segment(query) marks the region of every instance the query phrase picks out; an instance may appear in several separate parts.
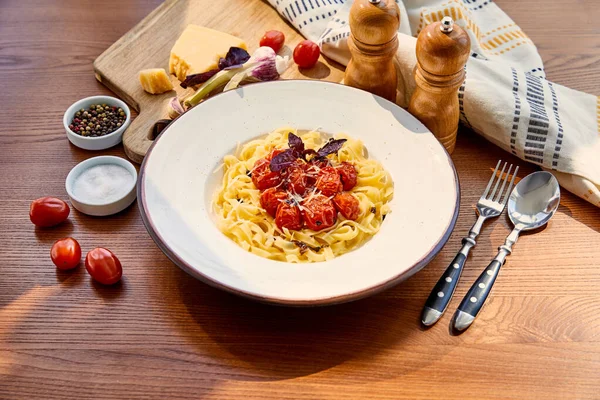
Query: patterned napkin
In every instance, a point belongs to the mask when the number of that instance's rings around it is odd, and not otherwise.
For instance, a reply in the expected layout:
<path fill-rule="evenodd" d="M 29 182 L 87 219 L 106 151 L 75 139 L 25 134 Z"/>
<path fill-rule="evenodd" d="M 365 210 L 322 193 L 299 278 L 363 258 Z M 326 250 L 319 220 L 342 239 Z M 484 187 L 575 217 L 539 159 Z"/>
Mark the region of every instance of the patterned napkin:
<path fill-rule="evenodd" d="M 471 55 L 466 68 L 466 80 L 459 92 L 461 122 L 495 144 L 517 156 L 553 172 L 563 187 L 596 206 L 600 205 L 600 97 L 573 90 L 546 80 L 542 61 L 533 42 L 492 0 L 403 0 L 398 3 L 401 13 L 401 22 L 399 30 L 399 48 L 396 58 L 399 67 L 398 104 L 406 108 L 415 86 L 412 72 L 416 62 L 415 49 L 416 37 L 425 26 L 449 16 L 471 36 Z M 347 21 L 352 0 L 268 0 L 285 19 L 306 37 L 318 43 L 327 57 L 346 65 L 350 55 L 347 44 L 350 31 Z"/>

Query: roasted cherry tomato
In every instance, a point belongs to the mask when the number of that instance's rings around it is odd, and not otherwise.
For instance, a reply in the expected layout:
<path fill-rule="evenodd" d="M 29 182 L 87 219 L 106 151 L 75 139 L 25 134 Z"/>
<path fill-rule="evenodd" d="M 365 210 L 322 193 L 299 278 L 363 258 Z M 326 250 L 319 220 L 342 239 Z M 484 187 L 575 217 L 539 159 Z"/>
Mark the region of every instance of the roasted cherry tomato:
<path fill-rule="evenodd" d="M 39 227 L 51 227 L 60 224 L 68 218 L 70 212 L 70 208 L 65 202 L 59 199 L 51 197 L 44 197 L 33 201 L 30 206 L 30 219 L 32 223 Z"/>
<path fill-rule="evenodd" d="M 260 201 L 262 207 L 266 210 L 268 214 L 275 218 L 278 206 L 284 201 L 288 199 L 288 195 L 285 191 L 279 190 L 275 188 L 267 188 L 261 195 Z"/>
<path fill-rule="evenodd" d="M 294 205 L 285 202 L 280 204 L 277 210 L 276 215 L 275 224 L 281 229 L 286 228 L 290 230 L 298 230 L 303 227 L 302 216 L 300 211 L 298 207 Z"/>
<path fill-rule="evenodd" d="M 353 221 L 357 219 L 360 213 L 359 201 L 351 194 L 346 192 L 342 192 L 334 195 L 333 202 L 335 207 L 345 218 Z"/>
<path fill-rule="evenodd" d="M 120 280 L 122 275 L 122 267 L 118 258 L 110 250 L 103 248 L 95 248 L 87 253 L 85 261 L 85 265 L 87 272 L 91 275 L 93 279 L 100 283 L 107 285 L 111 285 L 114 284 Z"/>
<path fill-rule="evenodd" d="M 336 167 L 341 179 L 343 186 L 343 190 L 348 191 L 356 186 L 357 180 L 357 172 L 354 166 L 347 162 L 343 162 Z"/>
<path fill-rule="evenodd" d="M 316 166 L 312 168 L 317 169 L 317 173 L 321 168 L 324 168 L 331 165 L 329 159 L 326 157 L 315 157 L 310 160 L 309 164 Z"/>
<path fill-rule="evenodd" d="M 280 149 L 273 149 L 270 154 L 265 158 L 270 161 L 274 157 L 279 154 L 284 152 L 284 150 Z"/>
<path fill-rule="evenodd" d="M 256 162 L 252 171 L 252 180 L 255 186 L 260 190 L 265 190 L 265 189 L 279 185 L 281 182 L 281 177 L 279 173 L 271 171 L 270 166 L 270 160 L 264 159 L 260 159 Z"/>
<path fill-rule="evenodd" d="M 277 54 L 282 47 L 285 41 L 285 37 L 283 33 L 279 31 L 275 30 L 271 30 L 266 32 L 260 41 L 260 46 L 266 46 L 272 48 Z"/>
<path fill-rule="evenodd" d="M 315 186 L 320 190 L 322 194 L 328 197 L 334 195 L 342 190 L 342 185 L 341 181 L 340 176 L 334 167 L 325 167 L 320 170 Z"/>
<path fill-rule="evenodd" d="M 294 50 L 293 54 L 293 58 L 297 65 L 302 68 L 311 68 L 317 63 L 320 53 L 320 49 L 317 44 L 309 40 L 304 40 L 297 45 Z"/>
<path fill-rule="evenodd" d="M 296 166 L 294 167 L 288 168 L 288 173 L 287 180 L 288 178 L 287 188 L 294 193 L 301 195 L 304 194 L 308 186 L 308 182 L 307 175 L 303 167 Z"/>
<path fill-rule="evenodd" d="M 307 227 L 312 230 L 317 231 L 331 227 L 335 224 L 337 217 L 337 212 L 331 200 L 322 195 L 316 195 L 306 200 L 303 204 L 303 210 L 302 214 Z"/>
<path fill-rule="evenodd" d="M 81 260 L 81 249 L 79 243 L 74 238 L 68 237 L 59 240 L 55 242 L 51 249 L 51 258 L 56 267 L 62 270 L 67 270 L 72 269 L 78 266 Z"/>

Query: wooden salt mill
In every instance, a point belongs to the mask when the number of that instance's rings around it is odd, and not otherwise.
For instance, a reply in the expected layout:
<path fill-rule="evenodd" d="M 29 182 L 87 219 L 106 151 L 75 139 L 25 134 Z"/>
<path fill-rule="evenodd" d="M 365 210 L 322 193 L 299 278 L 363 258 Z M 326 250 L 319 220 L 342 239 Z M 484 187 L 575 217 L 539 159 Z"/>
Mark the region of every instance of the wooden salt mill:
<path fill-rule="evenodd" d="M 351 8 L 349 18 L 349 24 L 351 32 L 348 42 L 351 58 L 345 73 L 344 84 L 365 90 L 394 102 L 396 101 L 397 74 L 393 59 L 398 47 L 397 31 L 400 23 L 400 12 L 395 0 L 355 0 Z"/>
<path fill-rule="evenodd" d="M 417 66 L 414 71 L 414 76 L 417 86 L 410 100 L 408 111 L 417 118 L 434 134 L 450 154 L 454 151 L 459 120 L 459 113 L 458 90 L 464 81 L 465 77 L 464 67 L 470 54 L 470 40 L 468 34 L 449 17 L 444 17 L 441 22 L 432 23 L 422 30 L 418 37 L 416 47 Z"/>

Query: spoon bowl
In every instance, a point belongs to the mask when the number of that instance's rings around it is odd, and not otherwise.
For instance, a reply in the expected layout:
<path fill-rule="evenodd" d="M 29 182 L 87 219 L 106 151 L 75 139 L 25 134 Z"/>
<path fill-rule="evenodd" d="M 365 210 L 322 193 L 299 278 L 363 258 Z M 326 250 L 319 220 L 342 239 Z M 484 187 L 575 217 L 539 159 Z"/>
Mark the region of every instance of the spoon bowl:
<path fill-rule="evenodd" d="M 544 171 L 538 171 L 527 176 L 518 183 L 511 194 L 508 203 L 508 215 L 515 227 L 522 231 L 532 230 L 540 227 L 546 224 L 555 213 L 560 202 L 560 188 L 557 180 L 551 173 Z"/>

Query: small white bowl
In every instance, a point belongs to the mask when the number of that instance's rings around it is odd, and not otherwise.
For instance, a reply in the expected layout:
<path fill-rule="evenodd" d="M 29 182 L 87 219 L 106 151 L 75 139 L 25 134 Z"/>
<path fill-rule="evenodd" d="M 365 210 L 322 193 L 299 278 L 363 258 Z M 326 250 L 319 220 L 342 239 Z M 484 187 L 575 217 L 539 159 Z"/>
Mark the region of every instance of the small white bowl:
<path fill-rule="evenodd" d="M 80 100 L 74 103 L 68 108 L 63 117 L 63 124 L 69 141 L 78 147 L 88 150 L 103 150 L 114 146 L 120 143 L 124 132 L 127 128 L 131 119 L 131 115 L 130 110 L 126 103 L 116 98 L 109 96 L 92 96 Z M 75 113 L 81 109 L 87 109 L 93 104 L 105 104 L 122 108 L 125 111 L 126 119 L 122 126 L 115 131 L 103 136 L 93 137 L 82 136 L 70 130 L 69 126 L 75 115 Z"/>
<path fill-rule="evenodd" d="M 74 208 L 83 213 L 94 216 L 105 216 L 114 214 L 123 210 L 132 204 L 136 198 L 137 172 L 133 164 L 123 158 L 112 156 L 98 156 L 86 160 L 73 167 L 66 178 L 66 191 Z M 130 172 L 133 178 L 132 184 L 127 189 L 126 194 L 119 198 L 108 202 L 91 202 L 78 198 L 74 194 L 74 184 L 77 178 L 86 170 L 99 164 L 114 164 L 123 167 Z"/>

